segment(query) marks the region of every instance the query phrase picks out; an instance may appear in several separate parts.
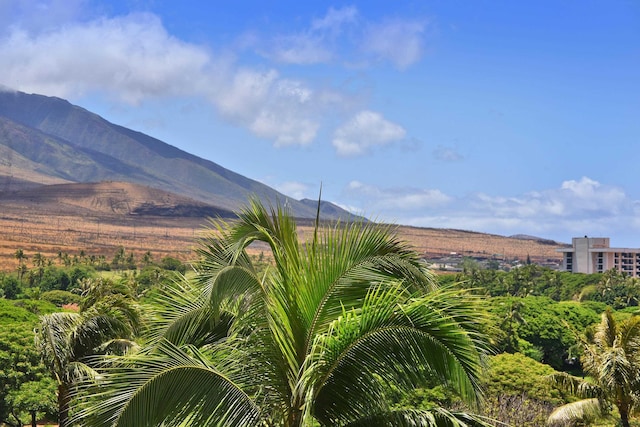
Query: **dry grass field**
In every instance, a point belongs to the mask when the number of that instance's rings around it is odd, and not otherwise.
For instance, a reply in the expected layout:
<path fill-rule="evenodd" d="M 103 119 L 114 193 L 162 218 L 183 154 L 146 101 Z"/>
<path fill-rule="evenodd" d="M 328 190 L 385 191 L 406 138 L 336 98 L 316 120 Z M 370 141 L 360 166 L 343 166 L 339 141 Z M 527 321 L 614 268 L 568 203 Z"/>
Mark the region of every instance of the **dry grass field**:
<path fill-rule="evenodd" d="M 73 188 L 48 186 L 22 193 L 0 193 L 0 272 L 15 269 L 18 263 L 13 254 L 20 248 L 29 257 L 38 252 L 50 259 L 63 252 L 73 255 L 83 250 L 87 255 L 104 255 L 109 261 L 119 247 L 124 247 L 127 253 L 132 252 L 139 258 L 149 250 L 156 260 L 168 255 L 186 261 L 193 258 L 193 249 L 198 239 L 205 231 L 207 220 L 201 217 L 187 217 L 140 215 L 131 214 L 139 207 L 153 200 L 154 205 L 170 209 L 187 202 L 177 196 L 140 186 L 124 183 L 111 182 L 94 184 L 77 184 Z M 426 257 L 445 255 L 455 252 L 462 255 L 524 260 L 528 255 L 535 263 L 561 259 L 556 250 L 559 245 L 533 240 L 524 240 L 480 233 L 446 229 L 433 229 L 399 226 L 396 231 L 401 238 L 410 242 L 414 248 Z M 301 239 L 309 239 L 312 225 L 311 221 L 302 221 L 299 226 Z M 257 253 L 267 250 L 263 245 L 251 248 Z"/>
<path fill-rule="evenodd" d="M 182 218 L 126 216 L 122 214 L 82 216 L 15 209 L 4 209 L 0 215 L 0 270 L 7 271 L 17 267 L 17 260 L 13 257 L 17 249 L 22 249 L 29 258 L 38 251 L 48 258 L 55 258 L 59 252 L 78 254 L 82 249 L 87 254 L 105 256 L 109 261 L 120 245 L 128 252 L 133 252 L 139 258 L 147 251 L 151 252 L 156 260 L 169 255 L 184 260 L 192 259 L 197 239 L 205 233 L 207 221 L 201 218 Z M 479 233 L 445 229 L 433 229 L 399 226 L 397 230 L 398 235 L 426 257 L 445 255 L 455 252 L 462 255 L 513 259 L 518 258 L 524 260 L 529 255 L 534 262 L 561 259 L 556 250 L 559 246 L 531 240 L 523 240 Z M 301 240 L 311 235 L 311 224 L 300 225 Z M 266 251 L 265 247 L 253 247 L 254 252 Z"/>

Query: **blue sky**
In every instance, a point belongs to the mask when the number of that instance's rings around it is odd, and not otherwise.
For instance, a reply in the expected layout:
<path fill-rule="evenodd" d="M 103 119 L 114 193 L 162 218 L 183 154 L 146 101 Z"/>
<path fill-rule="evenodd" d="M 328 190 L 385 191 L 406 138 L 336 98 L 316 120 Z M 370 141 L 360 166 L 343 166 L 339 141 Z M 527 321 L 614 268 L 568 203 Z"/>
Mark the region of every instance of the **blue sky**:
<path fill-rule="evenodd" d="M 472 230 L 506 235 L 530 234 L 567 242 L 574 236 L 610 236 L 614 246 L 640 247 L 640 189 L 637 166 L 640 159 L 640 2 L 630 0 L 321 2 L 199 1 L 180 2 L 156 0 L 106 1 L 58 0 L 0 0 L 0 84 L 12 89 L 63 97 L 116 123 L 139 130 L 275 188 L 294 198 L 317 197 L 321 183 L 324 198 L 361 214 L 399 224 Z"/>

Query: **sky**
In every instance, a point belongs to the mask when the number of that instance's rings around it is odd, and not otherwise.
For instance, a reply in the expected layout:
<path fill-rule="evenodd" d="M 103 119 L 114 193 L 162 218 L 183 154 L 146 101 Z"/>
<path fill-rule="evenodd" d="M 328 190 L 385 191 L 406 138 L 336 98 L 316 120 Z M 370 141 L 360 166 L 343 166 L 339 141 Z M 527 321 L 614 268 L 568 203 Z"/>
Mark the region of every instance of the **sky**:
<path fill-rule="evenodd" d="M 640 0 L 355 1 L 351 2 L 290 1 L 48 0 L 0 0 L 0 85 L 10 89 L 64 98 L 118 124 L 135 129 L 272 187 L 295 199 L 321 197 L 372 219 L 403 225 L 460 229 L 504 235 L 525 234 L 567 242 L 577 236 L 610 237 L 612 246 L 640 248 Z"/>

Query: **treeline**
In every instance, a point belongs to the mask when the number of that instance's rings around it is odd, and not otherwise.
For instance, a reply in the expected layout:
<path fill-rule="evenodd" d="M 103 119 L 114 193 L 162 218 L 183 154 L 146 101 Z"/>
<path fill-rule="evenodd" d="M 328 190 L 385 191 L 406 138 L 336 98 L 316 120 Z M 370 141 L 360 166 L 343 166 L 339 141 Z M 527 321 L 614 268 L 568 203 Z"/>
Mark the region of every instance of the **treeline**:
<path fill-rule="evenodd" d="M 78 297 L 83 281 L 97 277 L 105 272 L 113 272 L 135 284 L 137 293 L 142 294 L 155 285 L 169 278 L 169 272 L 186 273 L 187 265 L 178 259 L 167 255 L 157 261 L 151 252 L 146 252 L 138 260 L 132 251 L 127 253 L 124 247 L 119 247 L 109 262 L 105 256 L 90 255 L 81 250 L 77 255 L 61 252 L 54 258 L 48 258 L 39 252 L 29 256 L 21 249 L 16 250 L 14 257 L 19 261 L 15 272 L 0 272 L 0 297 L 12 300 L 26 299 L 47 300 L 59 306 L 80 302 Z"/>
<path fill-rule="evenodd" d="M 588 301 L 601 302 L 617 310 L 629 307 L 637 307 L 640 301 L 640 279 L 631 277 L 623 273 L 613 269 L 604 273 L 584 274 L 557 271 L 534 264 L 520 266 L 507 272 L 499 270 L 487 269 L 482 269 L 475 263 L 463 273 L 439 276 L 440 284 L 457 283 L 467 289 L 474 289 L 478 292 L 491 297 L 513 296 L 517 297 L 534 296 L 544 296 L 556 301 L 577 301 L 584 302 Z"/>

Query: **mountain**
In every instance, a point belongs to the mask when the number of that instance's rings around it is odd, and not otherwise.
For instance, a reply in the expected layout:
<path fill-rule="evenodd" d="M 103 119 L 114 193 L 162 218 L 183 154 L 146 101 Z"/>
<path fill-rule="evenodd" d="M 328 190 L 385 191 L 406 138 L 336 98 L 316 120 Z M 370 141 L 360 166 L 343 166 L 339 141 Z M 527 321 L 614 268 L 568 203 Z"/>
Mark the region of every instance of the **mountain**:
<path fill-rule="evenodd" d="M 279 202 L 288 206 L 298 218 L 315 218 L 318 202 L 299 201 L 292 199 L 268 186 L 229 170 L 213 162 L 188 153 L 157 139 L 136 131 L 111 123 L 99 116 L 60 98 L 0 90 L 0 191 L 11 191 L 47 185 L 109 181 L 129 182 L 181 195 L 209 205 L 221 211 L 233 211 L 244 205 L 252 195 L 272 204 Z M 352 218 L 351 214 L 333 204 L 323 204 L 322 215 L 323 219 Z"/>

